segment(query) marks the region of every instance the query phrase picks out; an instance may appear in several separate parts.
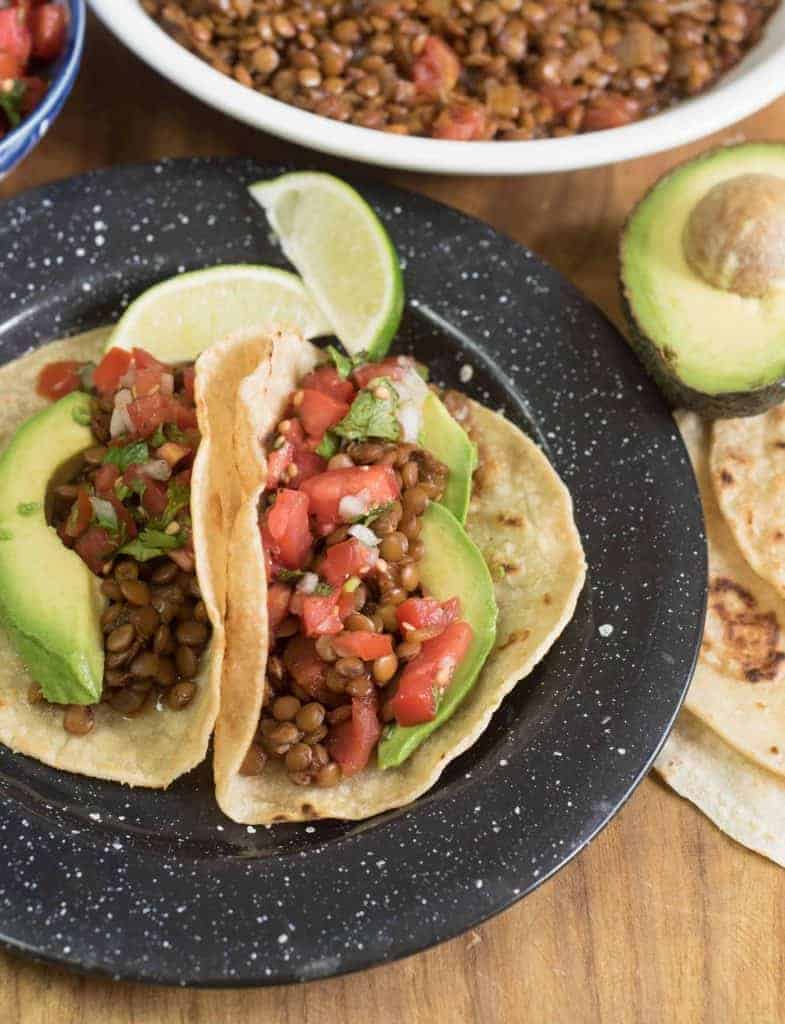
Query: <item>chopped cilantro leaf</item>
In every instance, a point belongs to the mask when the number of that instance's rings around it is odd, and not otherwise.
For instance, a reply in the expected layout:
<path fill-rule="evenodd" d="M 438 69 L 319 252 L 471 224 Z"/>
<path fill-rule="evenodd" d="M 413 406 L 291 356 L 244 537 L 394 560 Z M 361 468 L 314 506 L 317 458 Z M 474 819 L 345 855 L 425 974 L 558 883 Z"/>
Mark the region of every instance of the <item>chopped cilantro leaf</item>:
<path fill-rule="evenodd" d="M 380 377 L 374 380 L 372 388 L 364 389 L 356 396 L 348 413 L 333 429 L 334 433 L 349 440 L 364 440 L 369 437 L 391 440 L 399 440 L 400 428 L 396 415 L 399 400 L 398 393 L 389 378 Z M 387 397 L 378 397 L 379 390 L 386 392 Z"/>
<path fill-rule="evenodd" d="M 190 500 L 190 488 L 182 484 L 175 482 L 171 482 L 168 487 L 167 492 L 167 503 L 166 508 L 161 516 L 156 519 L 154 523 L 155 527 L 165 529 L 175 518 L 182 509 L 188 507 Z"/>
<path fill-rule="evenodd" d="M 393 501 L 372 508 L 363 516 L 354 521 L 360 523 L 366 526 L 369 526 L 384 513 L 391 509 L 394 503 Z"/>
<path fill-rule="evenodd" d="M 17 127 L 20 123 L 22 118 L 21 107 L 22 100 L 27 88 L 26 83 L 20 79 L 14 80 L 7 80 L 11 83 L 9 88 L 0 88 L 0 108 L 5 114 L 12 128 Z"/>
<path fill-rule="evenodd" d="M 149 450 L 146 442 L 140 441 L 121 447 L 110 447 L 105 455 L 103 460 L 104 464 L 110 463 L 118 466 L 122 472 L 134 464 L 142 464 L 149 460 Z"/>
<path fill-rule="evenodd" d="M 152 448 L 157 448 L 163 445 L 167 440 L 162 427 L 159 425 L 150 439 L 150 444 Z"/>
<path fill-rule="evenodd" d="M 317 454 L 327 459 L 336 454 L 339 449 L 340 442 L 333 432 L 328 430 L 325 434 L 315 450 Z"/>
<path fill-rule="evenodd" d="M 300 579 L 305 575 L 304 571 L 300 570 L 281 569 L 277 574 L 276 578 L 278 582 L 288 583 L 291 582 L 295 582 Z"/>
<path fill-rule="evenodd" d="M 363 354 L 354 357 L 346 355 L 332 345 L 327 345 L 326 350 L 337 370 L 341 378 L 345 379 L 349 377 L 354 368 L 366 361 Z"/>
<path fill-rule="evenodd" d="M 124 501 L 128 497 L 134 492 L 134 488 L 125 484 L 121 477 L 115 481 L 114 490 L 116 496 L 120 501 Z M 145 486 L 143 481 L 133 481 L 134 484 L 138 482 L 141 483 L 143 488 Z"/>
<path fill-rule="evenodd" d="M 160 556 L 171 550 L 181 547 L 185 541 L 181 531 L 177 534 L 171 535 L 162 531 L 148 528 L 144 530 L 133 540 L 125 544 L 119 549 L 119 553 L 129 555 L 139 561 L 144 562 Z"/>
<path fill-rule="evenodd" d="M 333 592 L 333 588 L 329 584 L 320 581 L 312 592 L 316 596 L 330 596 Z"/>
<path fill-rule="evenodd" d="M 187 440 L 186 434 L 175 424 L 167 424 L 165 427 L 165 432 L 167 439 L 173 442 L 181 444 L 185 443 Z"/>

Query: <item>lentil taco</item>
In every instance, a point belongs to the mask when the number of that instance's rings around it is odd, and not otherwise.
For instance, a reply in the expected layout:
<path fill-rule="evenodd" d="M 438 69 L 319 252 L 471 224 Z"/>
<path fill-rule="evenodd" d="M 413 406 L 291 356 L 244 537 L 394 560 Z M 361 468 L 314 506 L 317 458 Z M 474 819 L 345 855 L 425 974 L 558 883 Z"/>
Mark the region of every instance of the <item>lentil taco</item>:
<path fill-rule="evenodd" d="M 144 349 L 105 349 L 109 330 L 99 330 L 47 346 L 0 369 L 1 410 L 0 441 L 7 442 L 0 460 L 0 656 L 0 742 L 61 769 L 141 786 L 162 787 L 203 759 L 217 713 L 224 642 L 226 539 L 239 497 L 235 479 L 215 442 L 229 430 L 237 384 L 270 350 L 267 337 L 241 337 L 214 345 L 195 362 L 169 366 Z"/>
<path fill-rule="evenodd" d="M 572 615 L 585 575 L 585 562 L 567 490 L 538 447 L 506 419 L 453 391 L 442 395 L 425 383 L 426 370 L 402 355 L 371 364 L 328 349 L 332 363 L 315 347 L 290 335 L 273 343 L 271 357 L 240 385 L 234 441 L 243 498 L 231 536 L 228 561 L 228 645 L 214 755 L 218 804 L 231 819 L 251 824 L 322 817 L 364 818 L 411 801 L 433 784 L 447 763 L 475 741 L 508 691 L 542 658 Z"/>

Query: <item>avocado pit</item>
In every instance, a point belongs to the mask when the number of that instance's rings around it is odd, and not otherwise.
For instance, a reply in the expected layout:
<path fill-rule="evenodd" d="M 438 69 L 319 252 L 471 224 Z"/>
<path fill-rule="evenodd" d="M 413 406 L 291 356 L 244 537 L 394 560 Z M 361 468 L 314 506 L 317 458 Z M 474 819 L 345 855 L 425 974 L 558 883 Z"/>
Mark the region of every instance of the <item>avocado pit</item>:
<path fill-rule="evenodd" d="M 685 257 L 692 270 L 713 287 L 747 298 L 761 298 L 785 285 L 785 178 L 770 174 L 746 173 L 728 179 L 714 186 L 694 207 L 685 226 L 683 241 Z"/>

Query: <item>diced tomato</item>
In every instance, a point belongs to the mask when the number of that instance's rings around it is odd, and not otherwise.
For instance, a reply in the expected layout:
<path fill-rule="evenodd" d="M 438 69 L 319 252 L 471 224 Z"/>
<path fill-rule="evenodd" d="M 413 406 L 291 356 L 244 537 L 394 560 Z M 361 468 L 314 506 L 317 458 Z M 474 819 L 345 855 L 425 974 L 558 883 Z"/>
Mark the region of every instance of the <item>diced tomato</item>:
<path fill-rule="evenodd" d="M 192 430 L 198 427 L 198 420 L 195 408 L 187 406 L 182 400 L 177 397 L 170 397 L 168 400 L 168 410 L 167 419 L 175 423 L 177 427 L 184 431 Z"/>
<path fill-rule="evenodd" d="M 169 559 L 176 563 L 182 571 L 189 573 L 194 571 L 196 562 L 195 555 L 191 547 L 182 547 L 182 548 L 170 550 L 168 554 Z"/>
<path fill-rule="evenodd" d="M 272 557 L 290 569 L 300 569 L 308 562 L 311 550 L 311 536 L 308 517 L 309 507 L 309 497 L 302 492 L 282 487 L 277 493 L 275 501 L 265 514 L 265 524 L 269 537 Z"/>
<path fill-rule="evenodd" d="M 392 380 L 402 380 L 415 364 L 413 358 L 406 356 L 394 356 L 377 363 L 367 363 L 354 369 L 353 377 L 358 387 L 363 388 L 367 387 L 371 380 L 380 377 L 386 377 Z"/>
<path fill-rule="evenodd" d="M 307 434 L 315 438 L 322 438 L 325 432 L 340 421 L 349 412 L 349 404 L 337 401 L 325 393 L 312 389 L 302 389 L 302 399 L 296 410 Z"/>
<path fill-rule="evenodd" d="M 16 79 L 20 77 L 23 67 L 18 59 L 10 54 L 4 52 L 0 52 L 0 81 L 4 81 L 8 79 Z"/>
<path fill-rule="evenodd" d="M 186 397 L 191 403 L 195 402 L 195 366 L 187 366 L 182 370 L 183 382 L 183 389 Z"/>
<path fill-rule="evenodd" d="M 553 108 L 556 114 L 562 114 L 567 112 L 577 105 L 585 96 L 586 89 L 578 86 L 560 85 L 544 86 L 539 89 L 540 94 Z"/>
<path fill-rule="evenodd" d="M 117 546 L 108 531 L 102 527 L 92 526 L 76 540 L 74 548 L 80 556 L 94 573 L 99 575 L 105 562 L 113 555 Z"/>
<path fill-rule="evenodd" d="M 38 394 L 53 401 L 62 397 L 81 387 L 81 380 L 79 373 L 82 363 L 72 360 L 47 363 L 38 374 L 36 390 Z"/>
<path fill-rule="evenodd" d="M 275 583 L 271 584 L 268 588 L 267 601 L 269 625 L 270 631 L 274 633 L 277 628 L 283 620 L 287 616 L 291 594 L 291 588 L 281 583 Z"/>
<path fill-rule="evenodd" d="M 114 508 L 117 515 L 118 521 L 124 528 L 124 539 L 127 540 L 133 539 L 137 534 L 137 529 L 136 524 L 131 513 L 113 493 L 107 497 Z"/>
<path fill-rule="evenodd" d="M 118 466 L 112 463 L 108 463 L 101 466 L 97 471 L 94 480 L 95 489 L 97 494 L 102 497 L 106 497 L 111 494 L 114 494 L 114 484 L 120 476 L 120 470 Z"/>
<path fill-rule="evenodd" d="M 341 657 L 357 657 L 365 661 L 371 661 L 393 653 L 392 638 L 390 634 L 359 630 L 347 630 L 342 633 L 331 642 L 336 653 Z"/>
<path fill-rule="evenodd" d="M 73 539 L 82 535 L 88 527 L 92 518 L 92 507 L 86 487 L 79 487 L 75 501 L 71 508 L 64 527 L 65 535 Z"/>
<path fill-rule="evenodd" d="M 141 498 L 141 502 L 142 506 L 151 516 L 156 517 L 163 515 L 167 506 L 167 487 L 163 482 L 155 480 L 147 476 L 140 474 L 140 478 L 144 480 L 145 484 L 145 488 Z"/>
<path fill-rule="evenodd" d="M 434 138 L 448 140 L 465 141 L 480 140 L 485 137 L 487 125 L 486 109 L 478 103 L 469 101 L 453 102 L 449 107 L 441 112 L 434 123 L 432 134 Z"/>
<path fill-rule="evenodd" d="M 331 755 L 341 766 L 344 776 L 351 776 L 365 768 L 372 752 L 381 734 L 381 727 L 378 716 L 378 700 L 374 691 L 369 698 L 353 698 L 351 718 L 331 728 L 327 741 L 327 746 Z"/>
<path fill-rule="evenodd" d="M 467 622 L 461 620 L 450 624 L 439 636 L 425 641 L 420 654 L 407 664 L 401 676 L 391 704 L 396 721 L 403 726 L 417 725 L 434 719 L 437 708 L 437 697 L 449 687 L 457 667 L 466 654 L 473 638 L 473 631 Z"/>
<path fill-rule="evenodd" d="M 267 458 L 267 477 L 266 486 L 268 490 L 275 490 L 279 485 L 285 471 L 292 462 L 294 457 L 294 447 L 291 443 L 287 441 L 280 447 L 271 451 Z"/>
<path fill-rule="evenodd" d="M 23 76 L 21 79 L 25 87 L 21 99 L 21 114 L 26 117 L 36 109 L 48 90 L 48 82 L 42 78 L 37 76 Z"/>
<path fill-rule="evenodd" d="M 323 699 L 326 693 L 325 682 L 328 666 L 316 653 L 314 641 L 298 633 L 287 643 L 283 657 L 284 665 L 296 683 L 311 696 L 317 699 Z"/>
<path fill-rule="evenodd" d="M 128 372 L 131 364 L 131 354 L 125 350 L 117 348 L 112 348 L 106 354 L 96 368 L 93 374 L 93 381 L 96 388 L 102 392 L 114 392 L 118 388 L 120 379 Z"/>
<path fill-rule="evenodd" d="M 367 509 L 383 505 L 398 498 L 400 494 L 400 489 L 395 477 L 395 470 L 390 465 L 376 465 L 372 466 L 350 467 L 326 471 L 305 481 L 300 488 L 310 498 L 310 510 L 322 527 L 339 521 L 339 505 L 342 498 L 350 495 L 360 497 Z"/>
<path fill-rule="evenodd" d="M 344 628 L 339 613 L 339 592 L 335 591 L 330 595 L 324 596 L 313 594 L 303 596 L 301 613 L 303 625 L 303 630 L 306 636 L 312 637 L 322 635 L 335 635 Z"/>
<path fill-rule="evenodd" d="M 455 620 L 459 612 L 459 601 L 457 597 L 442 603 L 431 597 L 423 598 L 408 598 L 396 608 L 396 615 L 400 629 L 405 637 L 408 631 L 416 630 L 425 634 L 421 639 L 426 639 L 439 635 Z"/>
<path fill-rule="evenodd" d="M 35 6 L 30 15 L 30 27 L 32 31 L 32 50 L 33 56 L 41 60 L 51 61 L 58 57 L 64 47 L 67 25 L 67 12 L 64 4 L 51 2 Z"/>
<path fill-rule="evenodd" d="M 147 437 L 153 434 L 157 428 L 166 422 L 170 401 L 159 392 L 138 397 L 127 406 L 127 413 L 132 423 L 135 434 L 140 437 Z"/>
<path fill-rule="evenodd" d="M 609 129 L 624 126 L 640 118 L 640 105 L 638 101 L 631 97 L 618 93 L 609 92 L 600 94 L 587 105 L 582 129 L 588 132 Z"/>
<path fill-rule="evenodd" d="M 294 464 L 297 468 L 298 472 L 293 481 L 298 487 L 307 480 L 324 472 L 327 466 L 327 460 L 312 451 L 305 448 L 296 448 L 294 452 Z"/>
<path fill-rule="evenodd" d="M 351 538 L 327 548 L 324 558 L 319 571 L 328 583 L 335 587 L 339 587 L 352 576 L 361 576 L 368 572 L 376 563 L 378 559 L 378 551 L 374 548 L 370 548 L 355 538 Z"/>
<path fill-rule="evenodd" d="M 145 349 L 134 347 L 131 354 L 137 370 L 156 370 L 160 373 L 169 372 L 169 367 L 160 361 Z"/>
<path fill-rule="evenodd" d="M 306 375 L 302 380 L 300 386 L 304 389 L 313 389 L 327 395 L 336 401 L 344 403 L 351 404 L 356 393 L 355 389 L 350 380 L 342 378 L 335 367 L 329 366 L 323 366 Z"/>
<path fill-rule="evenodd" d="M 146 368 L 144 369 L 137 369 L 134 382 L 134 390 L 137 396 L 142 396 L 161 391 L 162 371 L 154 368 Z"/>
<path fill-rule="evenodd" d="M 32 49 L 32 36 L 27 23 L 27 13 L 24 8 L 16 7 L 0 9 L 0 50 L 16 59 L 23 69 L 25 68 L 30 58 Z"/>
<path fill-rule="evenodd" d="M 450 46 L 438 36 L 427 36 L 423 49 L 415 61 L 412 70 L 413 80 L 418 91 L 434 99 L 445 98 L 458 82 L 461 68 L 460 60 Z"/>

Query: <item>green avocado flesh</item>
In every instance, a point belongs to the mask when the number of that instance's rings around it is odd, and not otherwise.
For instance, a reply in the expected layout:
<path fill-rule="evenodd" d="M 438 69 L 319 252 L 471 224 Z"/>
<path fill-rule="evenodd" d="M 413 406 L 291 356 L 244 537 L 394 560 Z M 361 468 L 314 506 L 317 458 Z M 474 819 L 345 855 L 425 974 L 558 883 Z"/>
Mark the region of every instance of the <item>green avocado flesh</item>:
<path fill-rule="evenodd" d="M 744 402 L 742 393 L 755 392 L 777 384 L 785 375 L 785 289 L 772 289 L 762 297 L 746 297 L 711 285 L 690 267 L 684 255 L 684 233 L 693 209 L 712 188 L 732 178 L 747 174 L 785 176 L 785 144 L 766 143 L 725 147 L 683 165 L 663 178 L 642 200 L 629 219 L 621 240 L 621 283 L 633 334 L 632 341 L 648 368 L 671 397 L 701 411 L 701 396 L 708 396 L 702 411 L 722 416 L 723 395 L 735 402 L 724 415 L 758 411 L 783 397 L 780 388 L 771 388 L 771 401 L 763 396 L 759 406 Z"/>
<path fill-rule="evenodd" d="M 58 703 L 90 704 L 100 700 L 103 674 L 103 642 L 100 619 L 103 603 L 96 578 L 77 554 L 65 547 L 54 529 L 45 522 L 47 488 L 60 469 L 94 442 L 88 425 L 90 396 L 76 391 L 31 417 L 20 427 L 0 457 L 0 619 L 47 700 Z"/>
<path fill-rule="evenodd" d="M 497 609 L 491 577 L 482 554 L 455 517 L 443 506 L 433 503 L 424 512 L 421 537 L 424 542 L 424 554 L 418 565 L 425 593 L 442 601 L 458 596 L 461 603 L 461 617 L 472 626 L 474 635 L 467 654 L 458 666 L 452 681 L 442 697 L 435 717 L 432 721 L 415 726 L 394 725 L 386 730 L 378 746 L 378 765 L 383 769 L 400 766 L 432 733 L 451 717 L 472 688 L 495 640 Z"/>
<path fill-rule="evenodd" d="M 472 476 L 477 464 L 476 446 L 471 442 L 466 432 L 450 414 L 444 404 L 430 391 L 423 404 L 421 429 L 418 440 L 421 445 L 449 467 L 448 483 L 441 501 L 461 524 L 465 523 L 471 494 Z"/>

